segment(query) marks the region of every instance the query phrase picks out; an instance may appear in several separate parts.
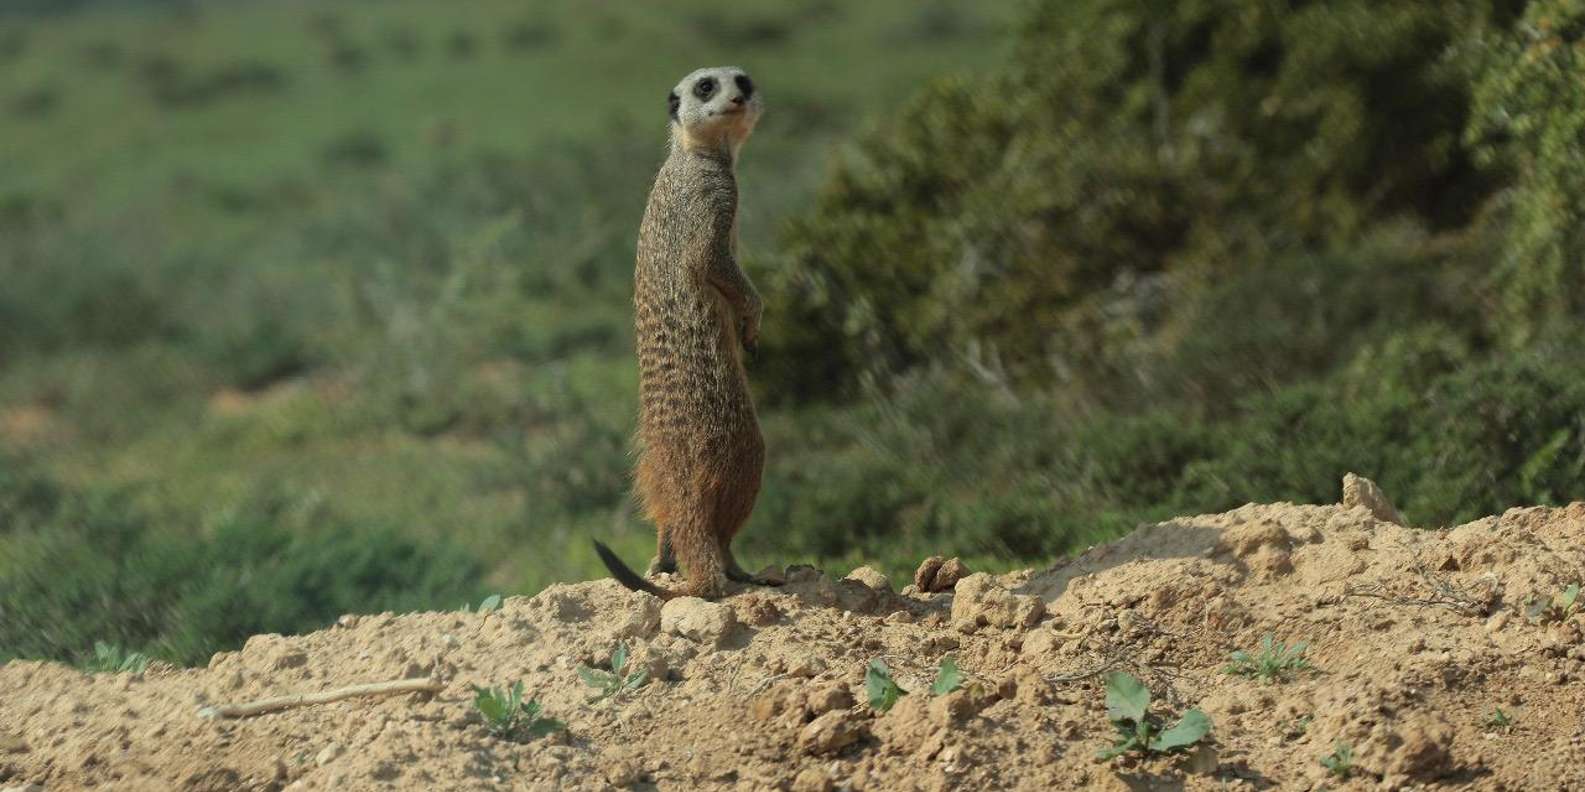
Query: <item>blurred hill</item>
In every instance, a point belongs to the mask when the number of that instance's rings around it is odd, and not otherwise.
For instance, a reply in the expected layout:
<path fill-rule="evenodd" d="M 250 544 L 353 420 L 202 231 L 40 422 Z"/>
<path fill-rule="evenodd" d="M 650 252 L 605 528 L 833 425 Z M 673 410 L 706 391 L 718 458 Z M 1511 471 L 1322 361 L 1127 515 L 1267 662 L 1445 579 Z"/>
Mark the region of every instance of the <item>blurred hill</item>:
<path fill-rule="evenodd" d="M 0 609 L 63 624 L 26 654 L 76 657 L 99 635 L 189 662 L 250 633 L 308 628 L 344 610 L 437 605 L 599 574 L 585 537 L 606 536 L 637 561 L 654 539 L 628 508 L 626 454 L 635 400 L 629 310 L 633 232 L 664 143 L 655 108 L 674 79 L 700 63 L 740 62 L 765 86 L 770 107 L 742 165 L 745 262 L 768 297 L 766 348 L 754 365 L 770 452 L 766 488 L 743 543 L 746 561 L 872 563 L 897 573 L 925 554 L 949 551 L 991 569 L 1042 562 L 1171 514 L 1217 511 L 1249 501 L 1327 501 L 1344 470 L 1372 475 L 1418 524 L 1451 523 L 1519 504 L 1568 501 L 1585 469 L 1585 385 L 1580 382 L 1585 152 L 1585 87 L 1585 8 L 1569 0 L 1305 4 L 1258 0 L 872 3 L 608 4 L 469 2 L 466 12 L 398 0 L 382 3 L 96 4 L 71 13 L 5 16 L 0 33 L 0 217 Z M 236 570 L 177 585 L 187 567 Z M 105 616 L 110 602 L 136 602 L 138 618 Z"/>

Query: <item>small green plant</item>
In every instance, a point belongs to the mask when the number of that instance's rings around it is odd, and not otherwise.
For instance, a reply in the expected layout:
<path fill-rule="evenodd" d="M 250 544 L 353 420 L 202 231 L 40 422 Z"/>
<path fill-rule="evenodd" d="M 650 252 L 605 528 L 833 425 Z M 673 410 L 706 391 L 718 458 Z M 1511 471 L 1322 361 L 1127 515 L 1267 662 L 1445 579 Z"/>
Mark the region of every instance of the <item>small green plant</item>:
<path fill-rule="evenodd" d="M 1573 615 L 1580 607 L 1579 596 L 1581 588 L 1580 584 L 1575 583 L 1545 600 L 1535 600 L 1530 603 L 1527 613 L 1529 618 L 1539 621 L 1562 621 Z"/>
<path fill-rule="evenodd" d="M 487 614 L 497 609 L 502 602 L 502 596 L 499 594 L 492 594 L 483 599 L 475 611 L 468 603 L 463 603 L 458 609 L 463 612 L 476 612 L 480 614 Z"/>
<path fill-rule="evenodd" d="M 135 674 L 140 674 L 146 671 L 151 659 L 143 653 L 127 650 L 117 645 L 96 640 L 94 647 L 94 656 L 88 661 L 87 666 L 92 672 L 109 672 L 114 673 L 129 672 Z"/>
<path fill-rule="evenodd" d="M 1306 714 L 1292 721 L 1284 720 L 1278 724 L 1279 733 L 1285 738 L 1294 739 L 1304 736 L 1313 720 L 1313 715 Z"/>
<path fill-rule="evenodd" d="M 941 696 L 952 692 L 960 688 L 963 683 L 963 675 L 953 657 L 947 656 L 942 659 L 939 666 L 937 676 L 931 688 L 932 695 Z"/>
<path fill-rule="evenodd" d="M 471 686 L 475 694 L 474 706 L 484 717 L 487 728 L 493 735 L 507 739 L 536 738 L 566 728 L 562 721 L 542 716 L 542 706 L 535 700 L 523 700 L 523 683 L 519 681 L 506 689 Z"/>
<path fill-rule="evenodd" d="M 636 690 L 648 681 L 648 673 L 646 669 L 627 671 L 629 655 L 625 642 L 619 642 L 611 657 L 609 670 L 592 668 L 586 665 L 579 665 L 578 673 L 584 683 L 595 690 L 596 694 L 592 701 L 598 701 Z"/>
<path fill-rule="evenodd" d="M 1287 681 L 1300 672 L 1311 671 L 1315 669 L 1304 656 L 1307 646 L 1306 641 L 1287 645 L 1275 641 L 1273 635 L 1267 634 L 1262 640 L 1259 649 L 1253 653 L 1240 650 L 1231 653 L 1230 662 L 1224 669 L 1224 673 L 1257 679 L 1268 684 Z"/>
<path fill-rule="evenodd" d="M 1119 733 L 1119 739 L 1113 746 L 1098 753 L 1098 759 L 1107 760 L 1131 751 L 1142 753 L 1166 753 L 1186 748 L 1198 742 L 1210 732 L 1211 724 L 1210 718 L 1197 708 L 1186 711 L 1174 726 L 1163 729 L 1161 721 L 1148 713 L 1151 695 L 1147 687 L 1138 679 L 1127 673 L 1113 672 L 1106 676 L 1106 698 L 1108 718 Z"/>
<path fill-rule="evenodd" d="M 872 709 L 883 713 L 890 710 L 900 698 L 908 692 L 896 683 L 888 666 L 881 659 L 874 659 L 867 666 L 865 676 L 865 687 L 869 704 Z"/>
<path fill-rule="evenodd" d="M 1340 779 L 1348 779 L 1352 773 L 1353 767 L 1353 750 L 1350 745 L 1340 741 L 1335 744 L 1333 753 L 1320 758 L 1320 764 L 1334 777 Z"/>
<path fill-rule="evenodd" d="M 1483 725 L 1490 730 L 1508 732 L 1512 730 L 1514 720 L 1498 706 L 1486 720 Z"/>

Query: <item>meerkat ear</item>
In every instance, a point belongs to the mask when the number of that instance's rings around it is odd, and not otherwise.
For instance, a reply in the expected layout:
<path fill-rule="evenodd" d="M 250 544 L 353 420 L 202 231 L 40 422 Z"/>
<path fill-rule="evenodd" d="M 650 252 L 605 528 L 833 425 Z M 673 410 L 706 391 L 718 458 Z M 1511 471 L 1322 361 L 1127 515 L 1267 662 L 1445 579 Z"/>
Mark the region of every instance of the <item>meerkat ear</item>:
<path fill-rule="evenodd" d="M 673 90 L 668 97 L 668 106 L 669 116 L 672 121 L 677 121 L 680 107 L 680 96 Z"/>

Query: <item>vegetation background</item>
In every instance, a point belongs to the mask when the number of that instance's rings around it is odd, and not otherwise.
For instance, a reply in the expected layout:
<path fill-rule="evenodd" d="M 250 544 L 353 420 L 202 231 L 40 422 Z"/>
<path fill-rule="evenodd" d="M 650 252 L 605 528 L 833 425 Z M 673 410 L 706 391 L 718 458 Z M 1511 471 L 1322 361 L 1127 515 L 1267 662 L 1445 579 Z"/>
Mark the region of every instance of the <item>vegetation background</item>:
<path fill-rule="evenodd" d="M 671 2 L 8 0 L 0 12 L 0 657 L 88 659 L 98 640 L 191 664 L 256 632 L 310 630 L 349 610 L 440 608 L 601 574 L 586 539 L 607 537 L 636 564 L 652 552 L 652 530 L 634 515 L 626 484 L 636 386 L 629 313 L 633 233 L 663 147 L 662 94 L 678 76 L 703 63 L 740 63 L 765 87 L 769 109 L 742 165 L 745 263 L 767 297 L 766 347 L 753 365 L 770 452 L 765 490 L 739 550 L 746 563 L 874 564 L 900 575 L 927 553 L 958 554 L 987 569 L 1038 564 L 1166 516 L 1269 500 L 1332 501 L 1345 470 L 1375 477 L 1418 525 L 1437 526 L 1518 505 L 1569 501 L 1585 472 L 1585 1 L 1143 0 Z"/>

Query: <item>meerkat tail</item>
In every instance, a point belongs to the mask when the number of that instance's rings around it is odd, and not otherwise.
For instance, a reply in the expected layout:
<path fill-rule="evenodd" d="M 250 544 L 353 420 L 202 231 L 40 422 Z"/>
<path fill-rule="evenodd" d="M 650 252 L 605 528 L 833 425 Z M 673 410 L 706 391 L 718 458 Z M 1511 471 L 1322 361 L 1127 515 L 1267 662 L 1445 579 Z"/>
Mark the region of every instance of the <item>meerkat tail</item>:
<path fill-rule="evenodd" d="M 595 551 L 614 579 L 619 583 L 630 590 L 648 593 L 664 600 L 674 598 L 682 595 L 661 588 L 648 581 L 622 562 L 612 550 L 598 540 L 593 540 Z"/>

